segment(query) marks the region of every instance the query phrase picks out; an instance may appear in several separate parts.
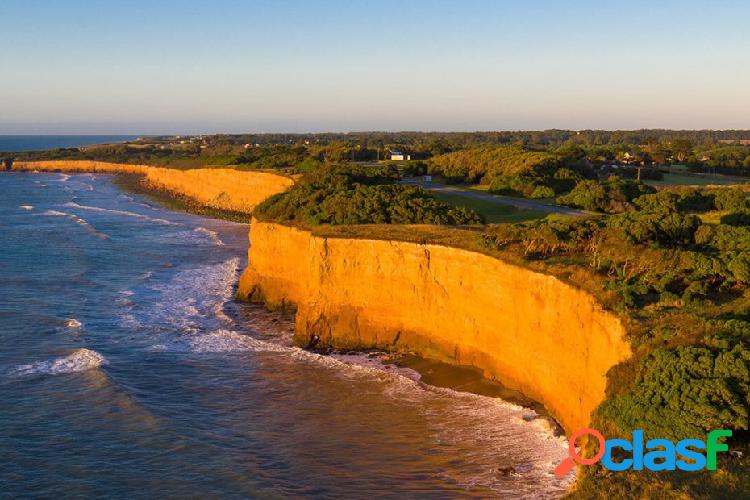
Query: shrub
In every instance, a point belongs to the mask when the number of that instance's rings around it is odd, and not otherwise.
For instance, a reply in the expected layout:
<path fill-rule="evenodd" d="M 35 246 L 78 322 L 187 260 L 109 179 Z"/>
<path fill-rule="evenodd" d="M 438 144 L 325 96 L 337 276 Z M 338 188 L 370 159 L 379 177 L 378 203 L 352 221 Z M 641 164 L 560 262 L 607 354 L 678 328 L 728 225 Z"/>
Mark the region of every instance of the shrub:
<path fill-rule="evenodd" d="M 721 210 L 725 210 L 735 212 L 740 212 L 745 211 L 749 208 L 746 197 L 744 192 L 738 189 L 718 189 L 710 192 L 713 196 L 716 209 Z"/>
<path fill-rule="evenodd" d="M 636 376 L 630 389 L 606 400 L 598 411 L 616 425 L 624 435 L 635 429 L 644 429 L 650 436 L 676 440 L 704 435 L 710 430 L 719 429 L 748 430 L 748 404 L 750 392 L 750 353 L 741 342 L 728 349 L 711 350 L 705 347 L 693 346 L 682 346 L 672 349 L 661 348 L 654 351 L 638 364 Z"/>
<path fill-rule="evenodd" d="M 733 226 L 746 226 L 750 225 L 750 211 L 744 211 L 742 212 L 734 212 L 721 216 L 720 221 L 721 224 Z"/>
<path fill-rule="evenodd" d="M 545 198 L 551 198 L 555 196 L 555 191 L 551 187 L 543 185 L 537 185 L 534 189 L 530 195 L 530 198 L 536 198 L 534 199 Z"/>
<path fill-rule="evenodd" d="M 301 222 L 308 225 L 325 224 L 366 224 L 370 223 L 397 224 L 478 224 L 484 222 L 477 213 L 461 207 L 455 207 L 436 199 L 420 187 L 395 184 L 381 172 L 375 173 L 364 170 L 335 168 L 314 174 L 298 183 L 289 191 L 273 196 L 256 207 L 254 214 L 258 218 L 283 222 Z"/>
<path fill-rule="evenodd" d="M 700 190 L 686 188 L 667 190 L 643 195 L 632 201 L 639 209 L 650 211 L 690 211 L 703 212 L 715 208 L 713 195 L 704 195 Z"/>
<path fill-rule="evenodd" d="M 585 180 L 578 182 L 573 190 L 566 195 L 557 198 L 557 203 L 593 211 L 599 211 L 609 213 L 621 213 L 631 207 L 630 202 L 641 195 L 655 192 L 654 188 L 641 183 L 622 179 L 612 175 L 606 182 L 600 182 L 589 180 Z"/>
<path fill-rule="evenodd" d="M 635 243 L 645 243 L 654 242 L 666 247 L 689 245 L 693 243 L 695 233 L 701 224 L 699 219 L 693 215 L 676 212 L 637 212 L 636 211 L 618 215 L 610 219 L 608 223 L 610 227 L 621 230 L 628 239 Z"/>

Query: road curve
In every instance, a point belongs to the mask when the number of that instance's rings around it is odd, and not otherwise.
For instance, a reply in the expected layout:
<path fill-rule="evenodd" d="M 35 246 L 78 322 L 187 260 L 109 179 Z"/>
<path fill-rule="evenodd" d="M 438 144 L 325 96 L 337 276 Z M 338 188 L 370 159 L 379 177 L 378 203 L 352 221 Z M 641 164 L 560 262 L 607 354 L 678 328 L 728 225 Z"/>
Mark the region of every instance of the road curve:
<path fill-rule="evenodd" d="M 547 204 L 530 200 L 520 199 L 468 190 L 454 189 L 432 183 L 410 179 L 404 179 L 402 183 L 411 185 L 420 186 L 429 191 L 438 192 L 471 198 L 484 200 L 490 202 L 514 206 L 520 208 L 572 216 L 585 216 L 590 214 L 584 211 L 561 206 Z"/>

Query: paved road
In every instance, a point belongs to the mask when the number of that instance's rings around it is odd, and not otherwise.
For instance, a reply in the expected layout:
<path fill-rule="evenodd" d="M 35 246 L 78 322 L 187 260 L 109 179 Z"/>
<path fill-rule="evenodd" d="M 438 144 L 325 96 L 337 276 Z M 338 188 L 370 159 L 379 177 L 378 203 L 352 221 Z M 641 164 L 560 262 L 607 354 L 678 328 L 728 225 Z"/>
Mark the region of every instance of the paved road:
<path fill-rule="evenodd" d="M 422 186 L 426 190 L 477 199 L 518 207 L 520 208 L 574 216 L 582 216 L 589 215 L 587 212 L 571 208 L 548 204 L 530 200 L 514 198 L 475 191 L 465 190 L 446 187 L 442 185 L 413 179 L 404 179 L 402 182 L 406 184 Z"/>

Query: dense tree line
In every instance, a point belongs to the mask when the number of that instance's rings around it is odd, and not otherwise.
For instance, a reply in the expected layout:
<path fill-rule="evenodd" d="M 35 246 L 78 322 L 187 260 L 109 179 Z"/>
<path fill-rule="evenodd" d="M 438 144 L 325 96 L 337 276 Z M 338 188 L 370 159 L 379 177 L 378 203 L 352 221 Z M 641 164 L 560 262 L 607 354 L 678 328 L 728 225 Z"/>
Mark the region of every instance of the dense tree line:
<path fill-rule="evenodd" d="M 479 215 L 467 209 L 450 205 L 436 199 L 420 187 L 410 186 L 395 183 L 398 173 L 341 167 L 336 167 L 317 171 L 308 175 L 287 192 L 276 195 L 257 206 L 254 215 L 260 219 L 289 223 L 300 223 L 304 225 L 329 224 L 478 224 L 483 222 Z"/>
<path fill-rule="evenodd" d="M 535 131 L 459 132 L 369 132 L 302 134 L 248 134 L 175 137 L 171 136 L 145 137 L 127 146 L 97 147 L 14 154 L 16 159 L 89 159 L 130 163 L 156 161 L 163 164 L 192 165 L 201 161 L 217 165 L 240 165 L 244 168 L 307 168 L 316 162 L 369 161 L 388 159 L 390 150 L 400 150 L 422 160 L 460 151 L 501 146 L 516 146 L 530 152 L 539 152 L 554 155 L 565 163 L 576 161 L 598 166 L 611 164 L 658 165 L 684 164 L 697 171 L 750 174 L 750 145 L 727 141 L 750 139 L 750 131 L 737 130 L 711 131 L 637 130 L 633 131 L 567 130 Z"/>

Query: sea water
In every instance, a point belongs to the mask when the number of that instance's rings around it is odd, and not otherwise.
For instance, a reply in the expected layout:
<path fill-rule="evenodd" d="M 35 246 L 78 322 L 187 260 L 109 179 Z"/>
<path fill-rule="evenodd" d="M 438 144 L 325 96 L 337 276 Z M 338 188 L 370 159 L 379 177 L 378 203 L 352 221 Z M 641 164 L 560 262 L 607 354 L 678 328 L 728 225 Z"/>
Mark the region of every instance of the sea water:
<path fill-rule="evenodd" d="M 429 386 L 420 381 L 418 373 L 388 365 L 371 356 L 314 354 L 291 346 L 293 320 L 233 300 L 236 284 L 246 259 L 248 226 L 167 211 L 142 197 L 120 191 L 107 175 L 2 173 L 0 181 L 0 496 L 158 498 L 166 497 L 223 498 L 413 498 L 480 497 L 551 498 L 561 496 L 571 483 L 556 479 L 551 471 L 565 457 L 566 445 L 533 410 L 498 399 Z"/>

